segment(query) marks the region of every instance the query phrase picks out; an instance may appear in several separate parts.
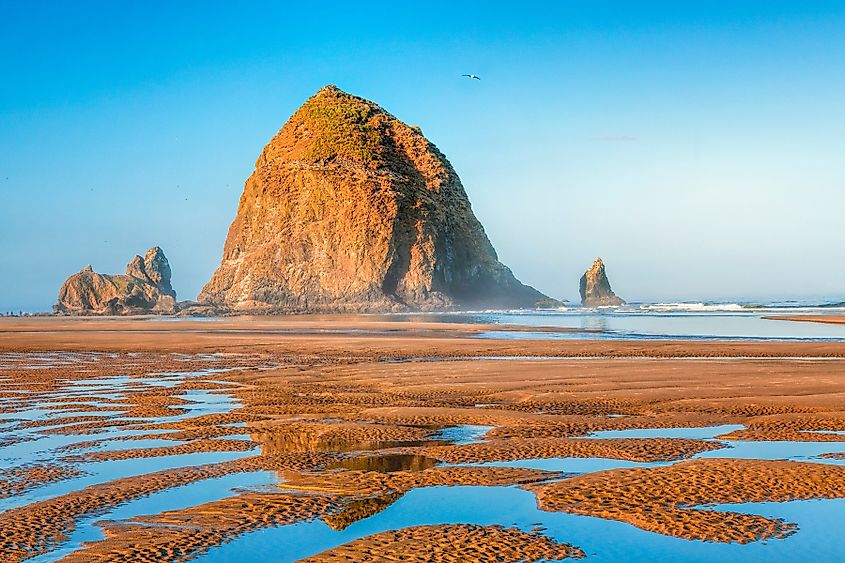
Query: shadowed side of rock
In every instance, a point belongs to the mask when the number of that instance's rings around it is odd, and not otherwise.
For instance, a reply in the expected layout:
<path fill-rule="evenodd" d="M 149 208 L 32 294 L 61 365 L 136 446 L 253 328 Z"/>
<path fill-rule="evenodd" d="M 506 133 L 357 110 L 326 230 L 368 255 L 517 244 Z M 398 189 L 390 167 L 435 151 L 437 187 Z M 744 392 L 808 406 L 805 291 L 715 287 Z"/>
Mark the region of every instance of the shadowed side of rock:
<path fill-rule="evenodd" d="M 145 257 L 135 256 L 127 266 L 125 274 L 121 275 L 99 274 L 90 265 L 68 278 L 60 288 L 57 304 L 53 308 L 59 314 L 102 315 L 125 315 L 151 313 L 168 314 L 176 312 L 176 294 L 171 285 L 171 270 L 167 259 L 160 247 L 154 247 L 147 252 Z"/>
<path fill-rule="evenodd" d="M 518 281 L 507 267 L 501 263 L 475 214 L 459 178 L 443 154 L 414 127 L 406 125 L 375 104 L 328 85 L 308 100 L 290 119 L 264 149 L 245 187 L 225 244 L 222 263 L 197 299 L 200 303 L 235 312 L 369 312 L 489 307 L 506 308 L 531 307 L 550 298 Z"/>

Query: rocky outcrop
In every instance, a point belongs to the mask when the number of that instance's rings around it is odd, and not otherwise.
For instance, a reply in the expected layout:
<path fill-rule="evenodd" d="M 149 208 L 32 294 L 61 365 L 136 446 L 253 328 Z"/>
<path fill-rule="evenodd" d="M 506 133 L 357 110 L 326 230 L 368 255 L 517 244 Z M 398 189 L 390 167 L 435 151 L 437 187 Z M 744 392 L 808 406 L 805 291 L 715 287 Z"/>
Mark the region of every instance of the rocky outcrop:
<path fill-rule="evenodd" d="M 499 260 L 472 208 L 459 178 L 445 156 L 414 127 L 406 125 L 375 104 L 328 85 L 307 101 L 290 119 L 264 149 L 244 189 L 237 213 L 226 238 L 222 263 L 199 295 L 198 302 L 234 312 L 295 312 L 304 311 L 349 312 L 531 307 L 551 300 L 534 288 L 521 284 Z"/>
<path fill-rule="evenodd" d="M 588 307 L 615 306 L 623 305 L 625 301 L 615 295 L 611 288 L 610 283 L 607 277 L 604 264 L 601 258 L 597 258 L 591 266 L 580 279 L 580 293 L 582 305 Z"/>
<path fill-rule="evenodd" d="M 176 294 L 171 285 L 171 269 L 163 251 L 157 246 L 148 251 L 144 257 L 137 256 L 128 264 L 124 275 L 100 274 L 94 271 L 90 265 L 68 278 L 63 284 L 59 292 L 58 302 L 54 308 L 57 313 L 68 314 L 121 315 L 153 313 L 165 314 L 174 313 L 176 309 Z"/>

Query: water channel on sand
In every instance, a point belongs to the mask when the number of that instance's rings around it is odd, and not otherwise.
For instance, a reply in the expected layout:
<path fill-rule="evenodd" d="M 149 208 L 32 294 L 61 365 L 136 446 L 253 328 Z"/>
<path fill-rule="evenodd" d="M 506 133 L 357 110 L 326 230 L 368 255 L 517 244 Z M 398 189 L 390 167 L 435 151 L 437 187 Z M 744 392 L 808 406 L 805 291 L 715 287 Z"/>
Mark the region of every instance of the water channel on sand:
<path fill-rule="evenodd" d="M 234 392 L 237 384 L 217 379 L 221 370 L 155 373 L 138 378 L 118 375 L 70 381 L 29 399 L 26 392 L 6 393 L 0 404 L 15 405 L 1 415 L 0 440 L 6 441 L 0 459 L 7 468 L 36 466 L 47 463 L 66 463 L 78 473 L 0 499 L 0 514 L 119 479 L 205 464 L 214 465 L 255 456 L 270 444 L 275 455 L 287 451 L 342 455 L 315 473 L 374 472 L 392 473 L 421 472 L 450 467 L 525 468 L 565 473 L 548 477 L 552 480 L 618 469 L 669 467 L 683 460 L 642 462 L 596 457 L 566 457 L 454 464 L 411 451 L 421 446 L 478 446 L 495 427 L 487 424 L 457 424 L 428 428 L 421 439 L 390 439 L 364 440 L 326 435 L 293 439 L 277 432 L 278 443 L 266 442 L 238 451 L 204 451 L 101 461 L 85 458 L 88 454 L 185 446 L 191 439 L 158 438 L 172 429 L 154 427 L 209 416 L 228 417 L 243 405 Z M 246 554 L 281 561 L 294 561 L 380 532 L 414 526 L 445 524 L 499 525 L 529 531 L 540 529 L 545 535 L 585 550 L 588 559 L 602 561 L 710 561 L 716 558 L 750 561 L 786 561 L 815 556 L 825 560 L 845 555 L 845 540 L 835 527 L 845 514 L 845 500 L 831 499 L 708 505 L 706 509 L 764 516 L 796 523 L 799 530 L 788 537 L 739 545 L 679 538 L 648 531 L 624 522 L 584 515 L 540 510 L 535 492 L 518 486 L 419 486 L 396 494 L 378 510 L 342 527 L 330 527 L 324 520 L 305 518 L 296 524 L 260 527 L 231 537 L 224 543 L 193 554 L 200 560 L 216 562 L 242 561 Z M 172 486 L 120 502 L 77 520 L 74 530 L 33 561 L 53 561 L 105 538 L 100 522 L 119 522 L 168 511 L 178 511 L 250 492 L 281 495 L 295 493 L 295 487 L 284 489 L 287 477 L 282 471 L 242 471 Z M 575 440 L 680 439 L 715 441 L 725 447 L 693 454 L 692 459 L 788 460 L 842 466 L 845 460 L 819 456 L 845 448 L 836 442 L 726 440 L 726 436 L 746 427 L 738 423 L 707 427 L 632 428 L 595 431 Z M 217 440 L 248 441 L 264 435 L 246 422 L 221 421 L 216 427 L 231 430 Z M 150 413 L 129 414 L 132 401 L 157 389 L 174 391 Z M 291 417 L 289 424 L 332 425 L 349 423 L 343 419 Z M 470 403 L 481 412 L 499 408 L 503 403 Z M 103 425 L 74 434 L 73 427 L 92 423 Z M 841 430 L 814 431 L 820 433 L 844 436 Z"/>
<path fill-rule="evenodd" d="M 414 526 L 444 524 L 464 524 L 515 526 L 527 532 L 541 526 L 544 534 L 579 547 L 586 552 L 590 561 L 712 561 L 718 558 L 747 561 L 796 561 L 812 555 L 845 556 L 845 540 L 838 531 L 840 519 L 845 515 L 845 500 L 839 499 L 719 505 L 710 509 L 759 515 L 798 523 L 799 531 L 791 537 L 741 545 L 680 539 L 642 530 L 629 524 L 593 517 L 538 510 L 534 494 L 516 487 L 455 486 L 415 488 L 380 513 L 337 531 L 319 520 L 253 532 L 207 552 L 199 560 L 218 563 L 236 562 L 245 553 L 273 555 L 275 561 L 294 561 L 357 539 L 389 530 Z M 729 458 L 808 461 L 841 464 L 845 461 L 817 458 L 833 448 L 829 442 L 761 442 L 724 440 L 726 448 L 698 454 L 693 458 Z M 527 468 L 581 474 L 622 468 L 667 466 L 675 462 L 642 463 L 600 458 L 550 458 L 474 464 L 483 466 Z M 637 429 L 595 432 L 591 438 L 680 438 L 709 439 L 741 429 L 741 424 L 700 428 Z M 383 471 L 383 467 L 373 464 L 365 470 Z"/>

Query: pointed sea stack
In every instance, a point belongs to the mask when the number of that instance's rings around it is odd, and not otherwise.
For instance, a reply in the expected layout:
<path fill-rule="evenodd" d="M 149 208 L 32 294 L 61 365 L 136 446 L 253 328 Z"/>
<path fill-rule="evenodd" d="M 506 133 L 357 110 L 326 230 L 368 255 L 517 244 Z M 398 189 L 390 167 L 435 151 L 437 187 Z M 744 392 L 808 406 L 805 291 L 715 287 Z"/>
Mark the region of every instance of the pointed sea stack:
<path fill-rule="evenodd" d="M 605 267 L 601 258 L 597 258 L 591 266 L 580 279 L 580 293 L 582 305 L 586 307 L 615 306 L 623 305 L 625 301 L 615 295 L 611 288 L 609 281 L 606 274 Z"/>
<path fill-rule="evenodd" d="M 472 208 L 459 178 L 445 156 L 414 127 L 408 126 L 373 103 L 327 85 L 305 103 L 265 147 L 245 185 L 236 216 L 228 232 L 221 264 L 197 299 L 222 311 L 278 313 L 291 312 L 365 312 L 478 308 L 524 308 L 552 300 L 536 290 L 519 282 L 499 260 Z"/>
<path fill-rule="evenodd" d="M 176 294 L 171 285 L 171 269 L 163 251 L 158 247 L 154 247 L 146 253 L 145 257 L 137 256 L 128 264 L 124 275 L 99 274 L 89 265 L 67 279 L 60 288 L 58 302 L 53 308 L 59 314 L 102 315 L 125 315 L 151 313 L 166 314 L 174 313 L 176 308 Z"/>

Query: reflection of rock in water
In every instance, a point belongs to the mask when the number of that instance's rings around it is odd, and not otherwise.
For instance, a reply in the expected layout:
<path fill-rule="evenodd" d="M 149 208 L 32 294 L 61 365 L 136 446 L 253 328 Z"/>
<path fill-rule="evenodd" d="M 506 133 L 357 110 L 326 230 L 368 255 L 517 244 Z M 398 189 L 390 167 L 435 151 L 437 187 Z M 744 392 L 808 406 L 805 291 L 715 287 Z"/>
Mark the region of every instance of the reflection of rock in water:
<path fill-rule="evenodd" d="M 406 454 L 391 454 L 381 456 L 361 457 L 345 459 L 329 467 L 335 469 L 341 468 L 349 470 L 358 471 L 393 472 L 404 471 L 421 471 L 432 468 L 438 463 L 437 460 L 423 456 Z"/>
<path fill-rule="evenodd" d="M 342 531 L 352 524 L 356 522 L 377 514 L 388 507 L 404 495 L 402 493 L 394 492 L 383 495 L 359 500 L 352 501 L 339 513 L 331 515 L 323 519 L 325 523 L 333 529 L 338 531 Z"/>
<path fill-rule="evenodd" d="M 592 331 L 605 332 L 609 332 L 609 326 L 606 318 L 601 316 L 589 316 L 581 318 L 581 325 L 582 329 Z"/>

